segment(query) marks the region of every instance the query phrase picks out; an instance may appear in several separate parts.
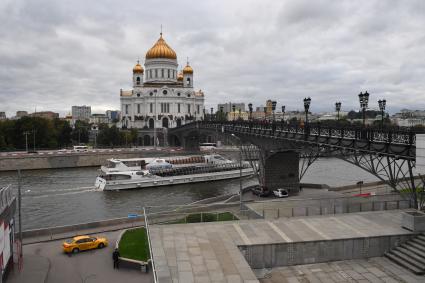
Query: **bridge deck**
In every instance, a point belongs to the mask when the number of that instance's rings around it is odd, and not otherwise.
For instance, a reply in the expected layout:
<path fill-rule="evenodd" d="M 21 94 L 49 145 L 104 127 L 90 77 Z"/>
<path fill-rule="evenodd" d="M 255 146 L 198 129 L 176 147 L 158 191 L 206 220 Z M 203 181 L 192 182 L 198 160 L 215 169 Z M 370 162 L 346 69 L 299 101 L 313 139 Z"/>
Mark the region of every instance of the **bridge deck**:
<path fill-rule="evenodd" d="M 242 254 L 238 247 L 262 244 L 293 243 L 312 241 L 360 238 L 395 235 L 408 235 L 412 233 L 401 228 L 401 210 L 356 213 L 327 216 L 301 217 L 279 219 L 274 221 L 260 220 L 208 223 L 164 225 L 151 225 L 151 238 L 153 249 L 153 257 L 157 270 L 159 282 L 258 282 L 250 266 Z"/>

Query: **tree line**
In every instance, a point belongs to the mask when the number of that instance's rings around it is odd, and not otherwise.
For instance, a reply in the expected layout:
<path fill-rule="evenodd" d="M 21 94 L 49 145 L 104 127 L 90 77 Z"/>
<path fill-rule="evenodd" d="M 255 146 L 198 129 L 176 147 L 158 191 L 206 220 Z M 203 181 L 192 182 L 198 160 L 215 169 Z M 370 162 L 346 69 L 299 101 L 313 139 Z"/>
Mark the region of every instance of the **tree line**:
<path fill-rule="evenodd" d="M 56 119 L 47 119 L 39 117 L 22 117 L 21 119 L 15 120 L 4 120 L 0 121 L 0 151 L 25 150 L 27 145 L 29 150 L 36 149 L 55 149 L 66 148 L 80 144 L 89 144 L 91 127 L 90 123 L 83 121 L 77 121 L 72 128 L 68 120 Z M 97 137 L 91 143 L 92 145 L 103 146 L 110 147 L 137 144 L 137 130 L 133 129 L 124 131 L 114 126 L 110 127 L 106 124 L 101 124 L 98 131 L 91 134 Z"/>

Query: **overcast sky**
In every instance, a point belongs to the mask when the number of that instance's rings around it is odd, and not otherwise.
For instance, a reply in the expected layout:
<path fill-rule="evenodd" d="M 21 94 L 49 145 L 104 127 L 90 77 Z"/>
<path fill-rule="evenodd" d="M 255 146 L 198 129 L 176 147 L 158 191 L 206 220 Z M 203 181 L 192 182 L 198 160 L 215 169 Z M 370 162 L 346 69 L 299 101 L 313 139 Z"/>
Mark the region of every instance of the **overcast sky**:
<path fill-rule="evenodd" d="M 358 109 L 358 92 L 366 90 L 370 93 L 370 107 L 377 107 L 377 99 L 387 98 L 387 109 L 393 113 L 402 108 L 425 109 L 425 1 L 359 1 L 322 1 L 316 0 L 270 1 L 266 0 L 156 1 L 105 0 L 101 1 L 73 0 L 0 0 L 0 111 L 6 111 L 9 117 L 18 110 L 37 111 L 53 110 L 63 115 L 71 111 L 71 105 L 92 105 L 92 112 L 101 113 L 108 109 L 120 109 L 119 89 L 131 89 L 132 68 L 138 57 L 143 61 L 147 50 L 157 41 L 162 23 L 165 41 L 176 51 L 180 65 L 185 65 L 187 55 L 194 70 L 194 84 L 196 89 L 202 89 L 206 95 L 206 106 L 216 108 L 218 103 L 226 101 L 252 103 L 256 106 L 264 105 L 267 98 L 278 101 L 278 110 L 283 103 L 288 111 L 302 109 L 302 99 L 308 96 L 312 98 L 311 111 L 333 111 L 335 101 L 341 101 L 343 110 Z"/>

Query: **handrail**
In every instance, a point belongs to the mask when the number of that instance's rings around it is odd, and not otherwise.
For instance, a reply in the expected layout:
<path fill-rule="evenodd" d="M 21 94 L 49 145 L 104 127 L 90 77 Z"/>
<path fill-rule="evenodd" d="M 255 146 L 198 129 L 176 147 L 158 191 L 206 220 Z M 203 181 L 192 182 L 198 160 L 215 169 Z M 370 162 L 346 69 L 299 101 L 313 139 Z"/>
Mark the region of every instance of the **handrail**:
<path fill-rule="evenodd" d="M 415 145 L 416 141 L 415 135 L 419 133 L 425 133 L 423 130 L 411 128 L 393 127 L 380 128 L 372 127 L 363 127 L 353 126 L 349 127 L 337 126 L 331 127 L 322 125 L 318 123 L 311 123 L 304 126 L 289 124 L 285 122 L 251 121 L 233 121 L 235 122 L 225 121 L 221 122 L 215 121 L 196 121 L 184 125 L 173 130 L 189 128 L 194 126 L 198 128 L 201 127 L 219 130 L 223 129 L 229 131 L 250 134 L 258 134 L 268 136 L 273 136 L 278 137 L 284 134 L 289 135 L 302 135 L 306 137 L 320 137 L 346 139 L 382 143 L 388 143 L 406 145 Z"/>

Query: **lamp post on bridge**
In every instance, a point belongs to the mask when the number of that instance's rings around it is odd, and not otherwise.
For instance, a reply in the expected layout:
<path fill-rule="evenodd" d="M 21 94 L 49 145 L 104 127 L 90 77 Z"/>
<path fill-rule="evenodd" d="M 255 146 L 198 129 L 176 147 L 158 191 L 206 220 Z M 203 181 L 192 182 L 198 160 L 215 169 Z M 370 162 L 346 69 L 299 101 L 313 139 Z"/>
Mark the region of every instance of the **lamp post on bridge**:
<path fill-rule="evenodd" d="M 363 93 L 362 92 L 358 95 L 359 97 L 360 106 L 362 110 L 363 120 L 363 127 L 365 127 L 365 123 L 366 115 L 365 117 L 366 110 L 368 107 L 369 93 L 366 91 L 367 92 Z"/>
<path fill-rule="evenodd" d="M 203 109 L 203 119 L 205 122 L 206 118 L 206 111 L 204 107 Z"/>
<path fill-rule="evenodd" d="M 309 96 L 308 98 L 304 98 L 304 106 L 306 118 L 306 126 L 308 123 L 308 116 L 309 108 L 311 103 L 311 99 Z"/>
<path fill-rule="evenodd" d="M 337 113 L 337 119 L 339 122 L 340 118 L 341 102 L 336 102 L 335 105 L 335 109 Z"/>
<path fill-rule="evenodd" d="M 223 113 L 223 106 L 220 106 L 220 120 L 224 120 Z"/>
<path fill-rule="evenodd" d="M 253 107 L 252 103 L 250 103 L 248 104 L 249 112 L 249 120 L 252 121 L 252 117 Z"/>
<path fill-rule="evenodd" d="M 381 112 L 381 126 L 383 129 L 384 123 L 384 113 L 386 105 L 386 100 L 384 99 L 382 100 L 378 100 L 379 107 Z"/>
<path fill-rule="evenodd" d="M 282 112 L 282 121 L 285 122 L 285 110 L 286 106 L 284 104 L 281 108 Z"/>
<path fill-rule="evenodd" d="M 210 113 L 211 120 L 212 122 L 213 118 L 213 107 L 211 107 L 210 109 L 211 113 L 210 111 L 211 115 Z"/>
<path fill-rule="evenodd" d="M 273 122 L 275 122 L 275 113 L 277 102 L 276 101 L 272 101 L 272 108 Z"/>
<path fill-rule="evenodd" d="M 268 120 L 267 119 L 267 107 L 264 107 L 264 121 Z"/>
<path fill-rule="evenodd" d="M 234 122 L 235 120 L 235 112 L 236 106 L 234 105 L 232 105 L 233 119 Z"/>

